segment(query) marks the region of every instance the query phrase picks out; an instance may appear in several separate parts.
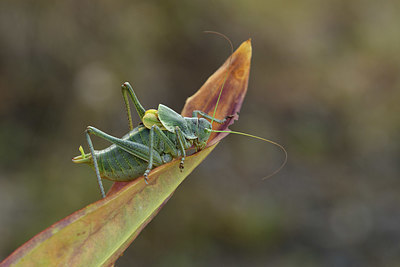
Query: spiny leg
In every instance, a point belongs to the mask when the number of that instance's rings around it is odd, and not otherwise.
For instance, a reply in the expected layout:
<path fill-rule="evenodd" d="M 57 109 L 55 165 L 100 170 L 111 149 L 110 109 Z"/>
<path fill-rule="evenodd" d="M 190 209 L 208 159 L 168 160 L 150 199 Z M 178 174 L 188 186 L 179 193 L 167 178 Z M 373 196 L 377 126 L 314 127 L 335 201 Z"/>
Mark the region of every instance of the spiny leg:
<path fill-rule="evenodd" d="M 199 114 L 200 115 L 211 120 L 212 120 L 212 119 L 216 122 L 221 124 L 225 123 L 228 118 L 231 118 L 235 116 L 233 115 L 229 115 L 224 118 L 225 119 L 220 120 L 215 118 L 213 119 L 213 117 L 202 111 L 198 110 L 194 110 L 192 114 L 194 118 L 195 116 L 196 118 Z"/>
<path fill-rule="evenodd" d="M 179 167 L 181 171 L 183 170 L 184 166 L 185 157 L 186 157 L 185 147 L 184 142 L 186 145 L 186 139 L 185 139 L 181 130 L 177 125 L 175 128 L 175 133 L 177 136 L 177 138 L 182 157 L 181 160 L 180 165 Z"/>
<path fill-rule="evenodd" d="M 97 160 L 95 154 L 94 149 L 89 133 L 90 133 L 88 129 L 85 132 L 86 137 L 90 151 L 93 161 L 96 174 L 99 187 L 100 187 L 101 194 L 104 199 L 106 197 L 105 193 L 101 178 L 100 173 L 98 166 Z"/>
<path fill-rule="evenodd" d="M 124 139 L 117 138 L 105 133 L 100 130 L 90 126 L 88 126 L 87 130 L 88 132 L 108 141 L 129 153 L 137 157 L 146 161 L 149 161 L 149 149 L 146 145 L 128 140 Z M 157 151 L 153 150 L 153 165 L 157 166 L 164 164 L 160 155 Z"/>
<path fill-rule="evenodd" d="M 157 125 L 153 125 L 150 129 L 149 142 L 149 163 L 144 175 L 146 183 L 147 183 L 148 179 L 148 175 L 153 167 L 153 153 L 152 153 L 154 145 L 154 131 L 156 132 L 160 139 L 165 145 L 168 149 L 168 150 L 172 155 L 175 159 L 179 155 L 178 150 L 173 143 L 163 132 Z"/>
<path fill-rule="evenodd" d="M 150 130 L 149 139 L 149 157 L 148 166 L 145 172 L 144 171 L 144 176 L 146 184 L 148 184 L 148 175 L 150 172 L 153 166 L 153 156 L 154 138 L 154 126 L 152 126 Z"/>
<path fill-rule="evenodd" d="M 160 139 L 164 142 L 165 146 L 169 149 L 165 151 L 168 153 L 169 151 L 175 159 L 177 157 L 179 156 L 179 152 L 175 145 L 164 133 L 157 125 L 155 125 L 153 126 L 155 131 L 158 135 Z"/>
<path fill-rule="evenodd" d="M 103 199 L 105 196 L 104 189 L 102 185 L 100 173 L 95 155 L 94 150 L 89 134 L 93 134 L 114 144 L 120 148 L 133 155 L 146 161 L 151 161 L 151 165 L 159 166 L 163 164 L 162 159 L 159 153 L 153 149 L 153 146 L 150 148 L 143 144 L 134 142 L 127 140 L 114 137 L 103 132 L 102 131 L 88 125 L 86 132 L 87 137 L 89 146 L 92 156 L 94 160 L 94 164 L 98 181 L 102 193 Z M 145 180 L 146 182 L 147 176 Z"/>
<path fill-rule="evenodd" d="M 129 123 L 130 130 L 133 130 L 133 125 L 130 107 L 128 97 L 128 93 L 135 106 L 135 108 L 142 122 L 144 115 L 146 111 L 140 103 L 131 85 L 127 82 L 125 82 L 121 87 L 123 97 L 125 104 L 126 109 Z"/>

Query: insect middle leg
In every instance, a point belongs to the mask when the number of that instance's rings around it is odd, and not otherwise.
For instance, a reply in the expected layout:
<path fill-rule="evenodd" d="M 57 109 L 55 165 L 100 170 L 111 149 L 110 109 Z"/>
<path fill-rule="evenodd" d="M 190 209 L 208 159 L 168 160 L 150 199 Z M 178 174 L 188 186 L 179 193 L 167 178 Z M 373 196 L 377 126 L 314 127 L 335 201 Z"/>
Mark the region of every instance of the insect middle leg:
<path fill-rule="evenodd" d="M 155 140 L 154 139 L 154 132 L 157 132 L 156 133 L 165 146 L 165 152 L 169 153 L 171 154 L 173 158 L 177 158 L 180 154 L 179 155 L 179 150 L 177 149 L 175 144 L 171 141 L 157 125 L 153 125 L 150 129 L 149 140 L 149 157 L 148 166 L 144 174 L 145 180 L 147 184 L 148 179 L 148 175 L 150 172 L 153 166 L 153 154 L 154 148 L 153 150 Z M 183 148 L 183 153 L 185 153 L 185 151 Z"/>

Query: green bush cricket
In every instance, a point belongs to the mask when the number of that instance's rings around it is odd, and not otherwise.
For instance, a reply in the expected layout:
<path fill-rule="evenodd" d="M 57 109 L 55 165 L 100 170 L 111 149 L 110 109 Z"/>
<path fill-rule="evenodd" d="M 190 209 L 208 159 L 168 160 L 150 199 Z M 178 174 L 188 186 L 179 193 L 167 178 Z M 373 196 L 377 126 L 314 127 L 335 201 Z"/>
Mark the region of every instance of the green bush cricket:
<path fill-rule="evenodd" d="M 136 96 L 130 84 L 127 82 L 122 85 L 124 100 L 127 106 L 128 117 L 131 118 L 127 94 L 129 94 L 142 121 L 143 125 L 133 128 L 132 121 L 129 124 L 131 130 L 128 134 L 121 138 L 117 138 L 109 135 L 91 126 L 87 127 L 85 134 L 90 150 L 90 154 L 85 154 L 80 146 L 81 155 L 73 158 L 73 162 L 78 163 L 87 163 L 94 166 L 103 198 L 105 195 L 101 180 L 101 177 L 114 181 L 129 181 L 144 175 L 146 182 L 148 174 L 154 166 L 159 166 L 170 161 L 175 158 L 181 157 L 180 168 L 184 168 L 184 162 L 187 150 L 193 146 L 199 151 L 204 148 L 211 133 L 211 123 L 204 118 L 197 118 L 198 114 L 210 119 L 212 117 L 200 111 L 193 111 L 193 117 L 184 117 L 164 105 L 160 104 L 157 110 L 151 109 L 146 111 L 141 105 Z M 103 150 L 95 151 L 90 137 L 90 133 L 111 142 L 113 145 Z M 221 120 L 213 119 L 218 123 L 224 123 L 226 119 Z"/>
<path fill-rule="evenodd" d="M 187 149 L 194 148 L 198 151 L 206 147 L 211 132 L 217 132 L 234 133 L 262 140 L 276 145 L 284 151 L 285 155 L 284 163 L 268 177 L 278 172 L 285 164 L 287 160 L 287 152 L 281 145 L 272 141 L 245 133 L 230 131 L 220 131 L 212 129 L 212 122 L 222 124 L 234 115 L 230 115 L 223 119 L 216 119 L 215 115 L 225 82 L 228 75 L 226 75 L 221 87 L 217 102 L 212 116 L 200 110 L 194 110 L 191 117 L 184 117 L 163 104 L 159 105 L 157 110 L 153 109 L 145 110 L 139 101 L 131 85 L 126 81 L 122 86 L 122 93 L 127 112 L 130 130 L 123 138 L 117 138 L 91 126 L 87 127 L 85 134 L 90 151 L 87 155 L 81 145 L 79 149 L 82 154 L 72 159 L 74 163 L 85 163 L 91 165 L 95 170 L 102 197 L 106 197 L 101 178 L 115 181 L 124 182 L 133 180 L 144 175 L 145 182 L 148 183 L 148 175 L 153 168 L 162 165 L 180 157 L 180 169 L 183 169 Z M 90 137 L 91 133 L 112 143 L 110 147 L 96 152 Z M 133 125 L 129 102 L 130 97 L 141 120 L 141 124 L 134 129 Z M 207 32 L 219 34 L 229 41 L 233 54 L 233 46 L 230 40 L 224 35 L 214 32 Z M 232 61 L 230 57 L 228 71 Z"/>

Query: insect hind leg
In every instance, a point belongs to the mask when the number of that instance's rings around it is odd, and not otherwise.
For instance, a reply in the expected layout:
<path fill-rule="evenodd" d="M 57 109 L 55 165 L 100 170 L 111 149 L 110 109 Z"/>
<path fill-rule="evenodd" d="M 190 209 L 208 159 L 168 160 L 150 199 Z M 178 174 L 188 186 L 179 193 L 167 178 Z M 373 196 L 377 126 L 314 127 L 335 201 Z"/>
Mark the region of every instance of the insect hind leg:
<path fill-rule="evenodd" d="M 152 165 L 159 166 L 163 164 L 162 158 L 158 152 L 153 149 L 149 150 L 149 147 L 143 144 L 127 140 L 114 137 L 100 130 L 90 126 L 88 126 L 85 132 L 93 160 L 98 182 L 100 187 L 101 192 L 103 197 L 105 197 L 104 189 L 102 184 L 101 179 L 100 173 L 92 142 L 90 138 L 90 134 L 93 134 L 103 139 L 108 141 L 127 152 L 134 156 L 146 161 L 150 161 L 150 152 L 152 155 Z"/>
<path fill-rule="evenodd" d="M 130 130 L 133 130 L 133 125 L 130 107 L 129 103 L 128 96 L 130 97 L 141 120 L 142 121 L 143 121 L 143 117 L 146 111 L 141 104 L 138 99 L 132 87 L 129 82 L 125 82 L 121 87 L 123 97 L 125 104 L 127 114 L 129 123 Z"/>
<path fill-rule="evenodd" d="M 93 161 L 96 174 L 97 180 L 101 193 L 102 197 L 104 198 L 106 197 L 100 174 L 100 173 L 97 161 L 94 150 L 93 144 L 90 137 L 90 132 L 88 127 L 85 132 L 86 137 L 90 151 Z"/>

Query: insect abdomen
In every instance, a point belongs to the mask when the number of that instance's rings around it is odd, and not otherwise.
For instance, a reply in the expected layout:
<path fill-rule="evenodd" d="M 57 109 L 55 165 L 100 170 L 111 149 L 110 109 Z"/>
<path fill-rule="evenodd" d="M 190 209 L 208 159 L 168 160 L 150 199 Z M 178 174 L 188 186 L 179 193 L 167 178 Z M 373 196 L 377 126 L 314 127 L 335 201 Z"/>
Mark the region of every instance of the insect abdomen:
<path fill-rule="evenodd" d="M 129 153 L 115 145 L 111 145 L 110 147 L 100 151 L 96 151 L 96 157 L 101 177 L 113 181 L 129 181 L 134 179 L 143 175 L 147 168 L 148 162 Z M 148 146 L 149 138 L 149 130 L 144 127 L 137 127 L 122 138 L 128 140 Z M 168 156 L 169 153 L 165 153 L 164 145 L 156 135 L 154 136 L 154 149 L 161 155 L 164 163 L 172 160 L 172 156 Z"/>
<path fill-rule="evenodd" d="M 142 176 L 147 166 L 147 162 L 130 154 L 114 145 L 113 145 L 108 148 L 97 152 L 96 155 L 97 162 L 99 167 L 100 175 L 104 178 L 114 181 L 129 181 L 141 176 Z"/>

